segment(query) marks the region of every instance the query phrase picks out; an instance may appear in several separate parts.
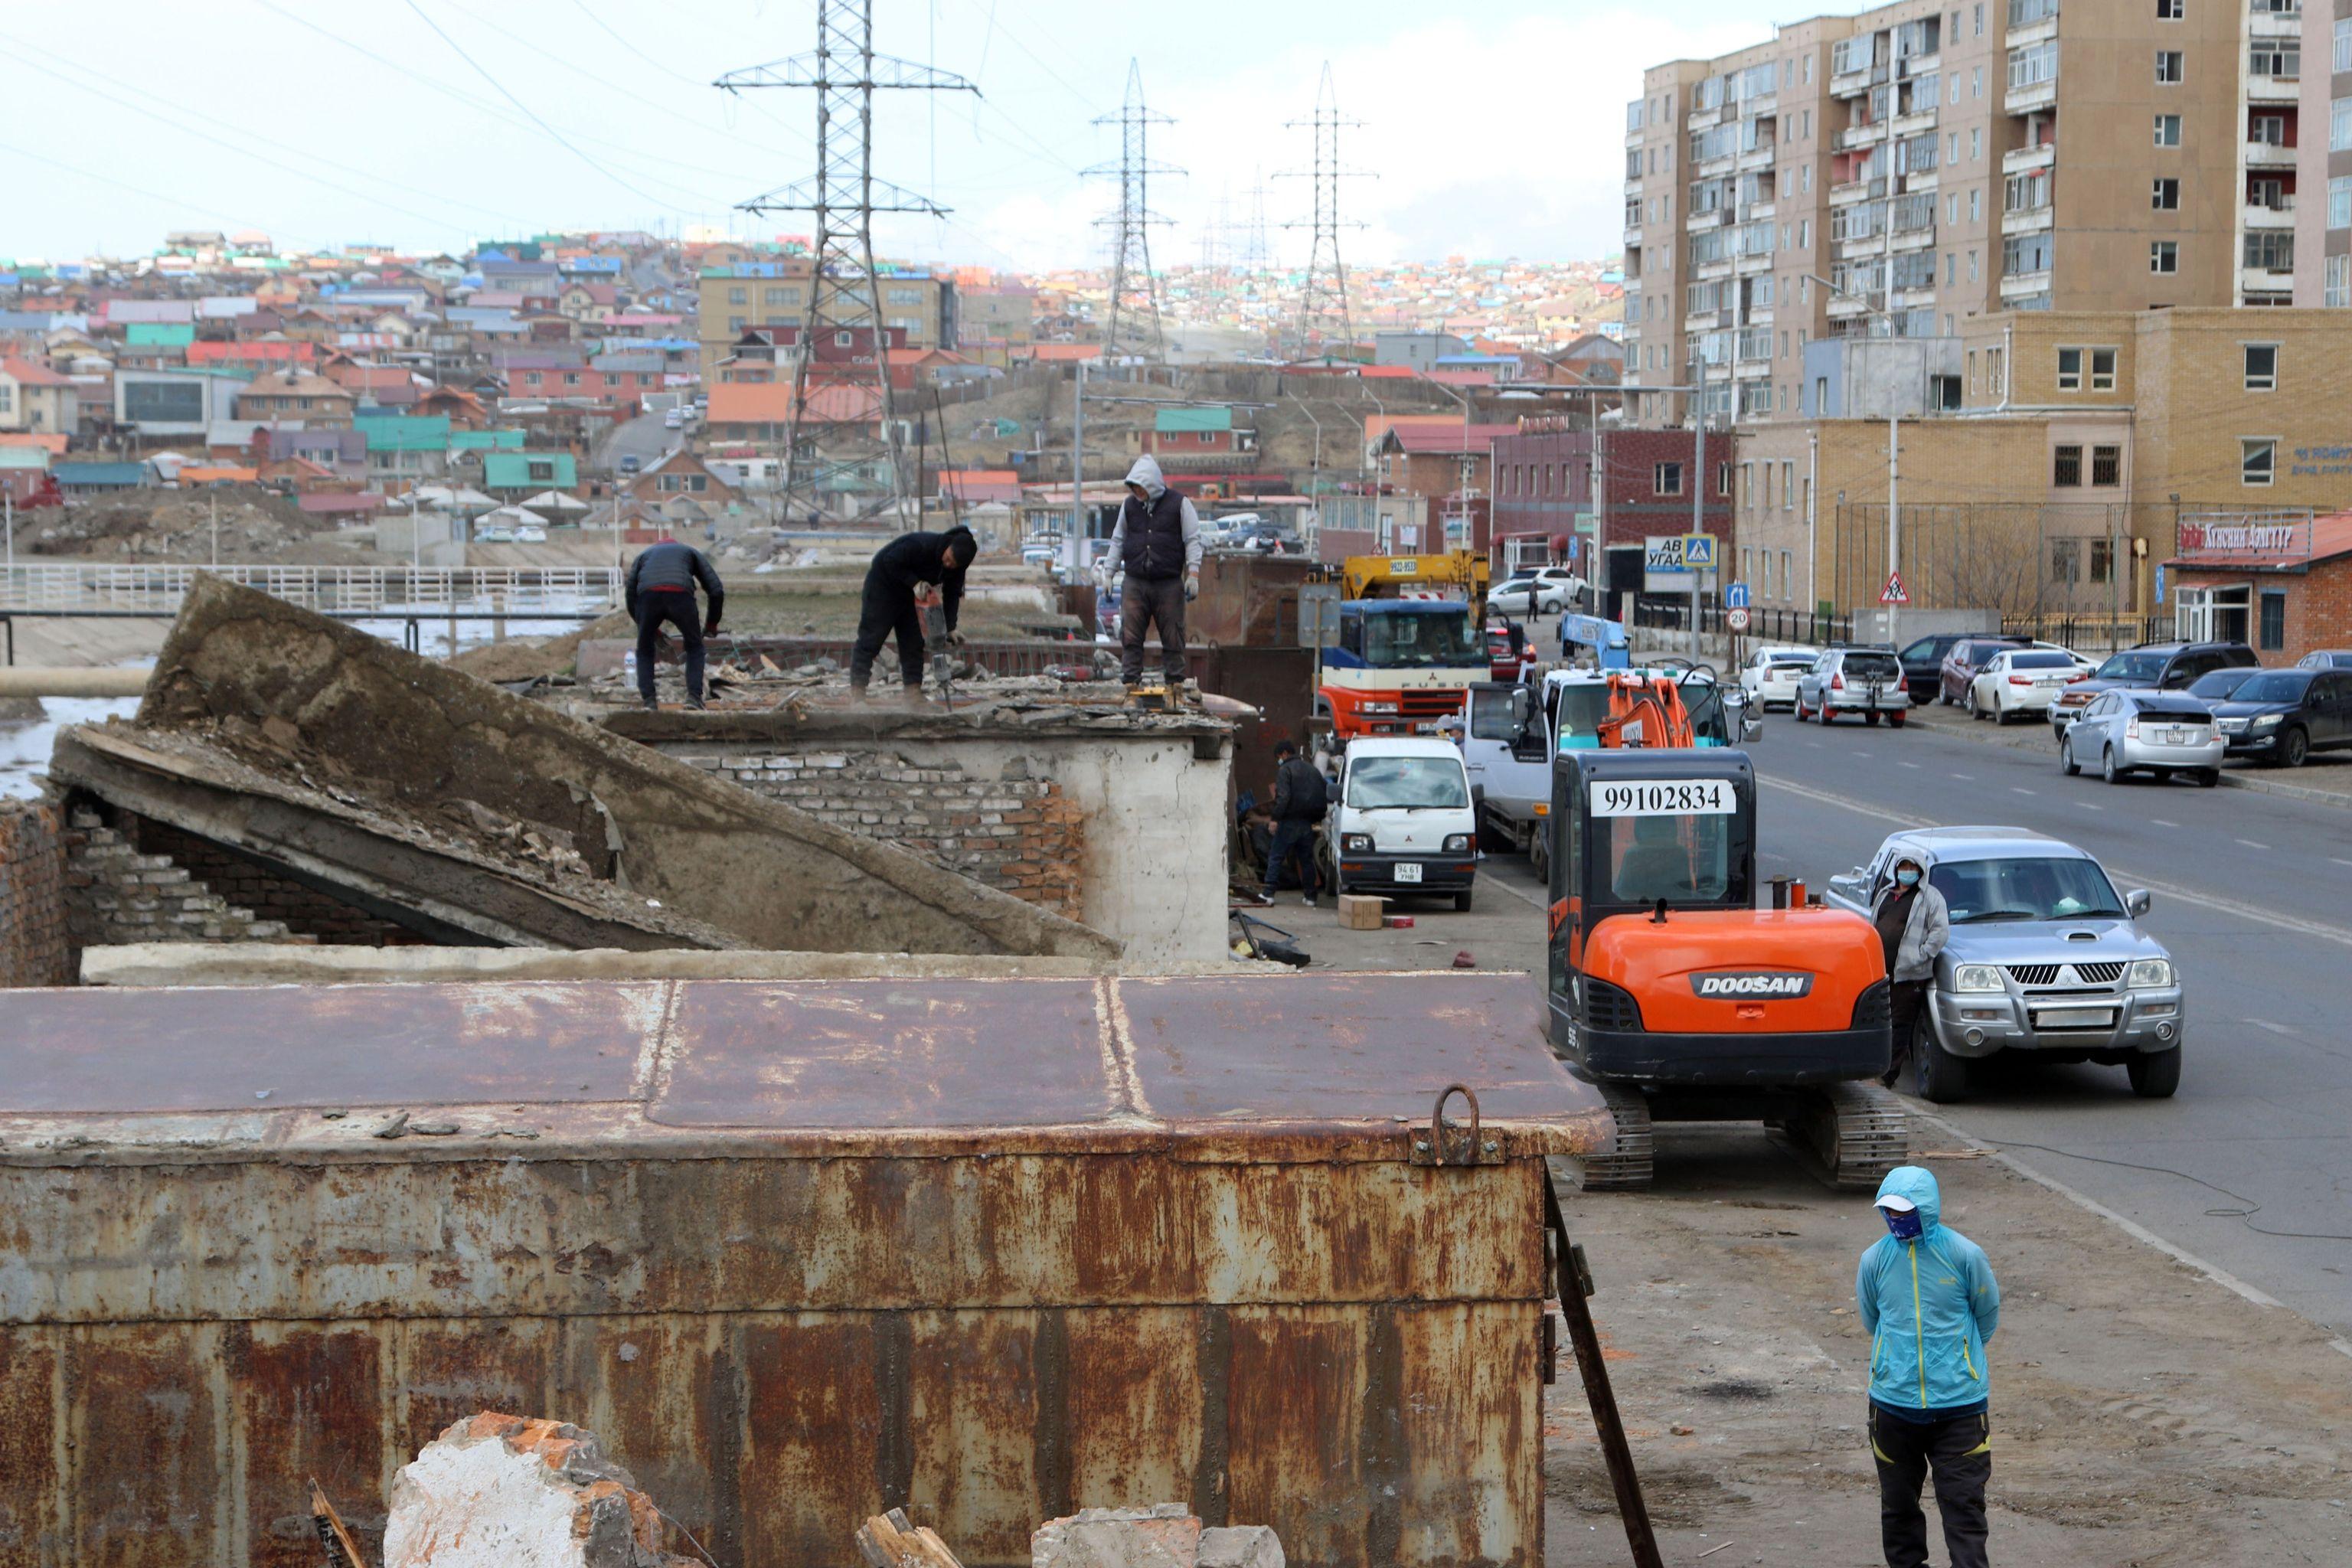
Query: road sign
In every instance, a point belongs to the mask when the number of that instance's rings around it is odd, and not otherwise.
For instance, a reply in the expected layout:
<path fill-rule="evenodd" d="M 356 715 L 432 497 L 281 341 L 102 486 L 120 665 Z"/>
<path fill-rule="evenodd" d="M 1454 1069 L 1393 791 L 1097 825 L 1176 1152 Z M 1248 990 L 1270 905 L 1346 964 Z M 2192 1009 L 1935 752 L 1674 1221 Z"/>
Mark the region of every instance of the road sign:
<path fill-rule="evenodd" d="M 2154 602 L 2158 605 L 2163 605 L 2166 600 L 2166 570 L 2161 563 L 2154 567 Z"/>
<path fill-rule="evenodd" d="M 1904 605 L 1909 603 L 1907 592 L 1898 572 L 1892 572 L 1879 597 L 1879 603 L 1887 605 Z"/>
<path fill-rule="evenodd" d="M 1685 557 L 1685 536 L 1646 536 L 1644 570 L 1651 574 L 1676 574 L 1688 572 L 1689 565 Z"/>
<path fill-rule="evenodd" d="M 1750 602 L 1749 585 L 1744 582 L 1735 582 L 1725 586 L 1724 600 L 1727 608 L 1745 610 Z"/>
<path fill-rule="evenodd" d="M 1692 570 L 1712 570 L 1716 565 L 1716 541 L 1713 535 L 1702 532 L 1682 535 L 1682 556 L 1684 567 Z"/>
<path fill-rule="evenodd" d="M 1726 627 L 1731 632 L 1738 633 L 1747 631 L 1749 622 L 1749 611 L 1743 605 L 1734 605 L 1727 610 L 1725 617 Z"/>

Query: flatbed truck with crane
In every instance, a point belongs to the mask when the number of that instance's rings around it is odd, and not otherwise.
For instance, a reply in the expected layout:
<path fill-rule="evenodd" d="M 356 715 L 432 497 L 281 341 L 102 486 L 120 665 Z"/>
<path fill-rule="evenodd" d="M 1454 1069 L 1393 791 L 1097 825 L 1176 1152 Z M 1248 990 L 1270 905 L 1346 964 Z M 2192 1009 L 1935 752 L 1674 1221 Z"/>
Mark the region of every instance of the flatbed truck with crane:
<path fill-rule="evenodd" d="M 1470 686 L 1489 679 L 1492 670 L 1483 623 L 1491 567 L 1484 553 L 1465 550 L 1438 554 L 1349 557 L 1339 566 L 1336 624 L 1318 650 L 1314 711 L 1316 727 L 1328 736 L 1328 748 L 1336 751 L 1359 736 L 1434 734 L 1447 717 L 1463 713 Z"/>

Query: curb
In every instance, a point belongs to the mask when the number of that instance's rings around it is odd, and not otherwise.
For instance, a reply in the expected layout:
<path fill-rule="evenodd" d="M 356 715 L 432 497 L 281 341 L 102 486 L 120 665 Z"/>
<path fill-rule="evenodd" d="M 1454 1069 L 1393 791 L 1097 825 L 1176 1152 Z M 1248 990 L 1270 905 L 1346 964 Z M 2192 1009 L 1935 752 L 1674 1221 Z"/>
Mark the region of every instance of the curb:
<path fill-rule="evenodd" d="M 2223 767 L 2220 778 L 2221 787 L 2242 789 L 2344 809 L 2352 809 L 2352 790 L 2337 791 L 2284 783 L 2252 773 Z M 1966 740 L 1973 743 L 2002 746 L 2014 750 L 2038 749 L 2038 743 L 2006 739 L 2011 731 L 1997 727 L 1991 734 L 1979 734 L 1977 724 L 1964 720 L 1958 722 L 1914 719 L 1914 722 L 1921 729 Z M 2034 721 L 2041 731 L 2048 731 L 2048 721 Z M 1914 713 L 1923 713 L 1932 703 L 1916 706 Z"/>

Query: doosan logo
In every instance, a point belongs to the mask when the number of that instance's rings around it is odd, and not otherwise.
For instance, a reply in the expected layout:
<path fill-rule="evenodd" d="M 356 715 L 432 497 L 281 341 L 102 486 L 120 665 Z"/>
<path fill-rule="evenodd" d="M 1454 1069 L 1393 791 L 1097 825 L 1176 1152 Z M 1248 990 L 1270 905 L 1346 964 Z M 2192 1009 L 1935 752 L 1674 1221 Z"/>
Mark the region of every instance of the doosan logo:
<path fill-rule="evenodd" d="M 1775 999 L 1805 997 L 1810 992 L 1814 975 L 1801 972 L 1716 972 L 1691 975 L 1694 992 L 1701 997 Z"/>

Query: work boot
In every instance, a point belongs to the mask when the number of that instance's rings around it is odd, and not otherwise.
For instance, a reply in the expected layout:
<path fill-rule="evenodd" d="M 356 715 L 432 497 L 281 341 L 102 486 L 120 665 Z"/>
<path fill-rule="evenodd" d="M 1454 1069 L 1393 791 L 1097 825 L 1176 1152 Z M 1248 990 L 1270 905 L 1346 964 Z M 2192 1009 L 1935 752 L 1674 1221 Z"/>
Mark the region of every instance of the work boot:
<path fill-rule="evenodd" d="M 1310 909 L 1315 909 L 1318 907 L 1318 898 L 1316 894 L 1308 893 L 1302 896 L 1302 906 Z"/>
<path fill-rule="evenodd" d="M 645 710 L 655 711 L 658 710 L 659 705 L 658 700 L 654 698 L 641 698 L 641 704 Z"/>
<path fill-rule="evenodd" d="M 903 700 L 906 705 L 911 707 L 927 707 L 931 705 L 930 700 L 925 694 L 921 687 L 918 685 L 908 685 L 904 688 Z"/>
<path fill-rule="evenodd" d="M 691 710 L 698 711 L 706 711 L 706 702 L 701 699 L 696 698 L 688 700 L 687 707 Z"/>

